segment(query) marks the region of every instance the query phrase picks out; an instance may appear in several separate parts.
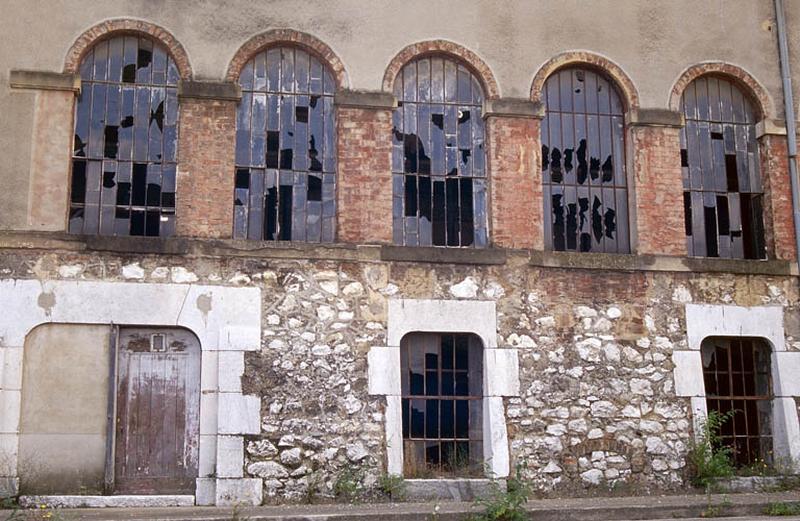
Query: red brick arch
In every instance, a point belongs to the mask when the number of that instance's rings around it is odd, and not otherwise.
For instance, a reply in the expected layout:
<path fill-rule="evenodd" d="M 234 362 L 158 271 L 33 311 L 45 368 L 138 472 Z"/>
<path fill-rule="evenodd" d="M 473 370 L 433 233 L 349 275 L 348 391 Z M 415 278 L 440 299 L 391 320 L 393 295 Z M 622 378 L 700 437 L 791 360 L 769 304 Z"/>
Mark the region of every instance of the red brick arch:
<path fill-rule="evenodd" d="M 382 90 L 386 92 L 392 92 L 395 79 L 403 66 L 413 59 L 426 55 L 439 54 L 450 56 L 463 63 L 477 76 L 482 85 L 487 99 L 495 99 L 500 97 L 500 91 L 496 80 L 489 66 L 476 54 L 463 46 L 447 40 L 429 40 L 411 44 L 400 51 L 390 62 L 385 71 L 382 84 Z"/>
<path fill-rule="evenodd" d="M 775 109 L 772 100 L 767 91 L 752 75 L 742 68 L 732 64 L 721 62 L 705 62 L 688 67 L 679 77 L 673 85 L 669 97 L 669 108 L 674 111 L 679 111 L 682 94 L 687 86 L 698 77 L 709 74 L 726 76 L 739 85 L 750 97 L 754 101 L 759 112 L 759 118 L 775 118 Z"/>
<path fill-rule="evenodd" d="M 639 105 L 639 95 L 634 83 L 621 67 L 609 59 L 598 54 L 582 50 L 575 50 L 562 53 L 550 59 L 540 67 L 533 78 L 530 95 L 532 101 L 541 102 L 542 93 L 546 79 L 559 69 L 571 66 L 588 66 L 601 71 L 616 84 L 622 95 L 626 110 L 637 109 Z"/>
<path fill-rule="evenodd" d="M 184 48 L 170 32 L 163 28 L 147 21 L 137 19 L 126 18 L 105 20 L 91 27 L 82 33 L 75 41 L 67 52 L 64 67 L 64 73 L 77 73 L 81 62 L 87 51 L 97 42 L 121 33 L 136 34 L 150 37 L 165 46 L 174 61 L 182 79 L 191 79 L 193 74 L 188 56 Z"/>
<path fill-rule="evenodd" d="M 236 52 L 230 62 L 224 79 L 229 82 L 237 81 L 244 65 L 256 54 L 269 47 L 284 45 L 291 45 L 301 48 L 315 56 L 328 66 L 336 80 L 338 89 L 349 89 L 349 80 L 343 63 L 336 53 L 326 44 L 312 35 L 290 29 L 274 29 L 256 35 L 243 44 Z"/>

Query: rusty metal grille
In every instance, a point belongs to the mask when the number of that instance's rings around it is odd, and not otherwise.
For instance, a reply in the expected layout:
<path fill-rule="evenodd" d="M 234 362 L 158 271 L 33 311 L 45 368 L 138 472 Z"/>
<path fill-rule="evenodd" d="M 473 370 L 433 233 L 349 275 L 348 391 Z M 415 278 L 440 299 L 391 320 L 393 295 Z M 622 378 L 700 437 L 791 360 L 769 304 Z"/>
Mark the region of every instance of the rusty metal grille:
<path fill-rule="evenodd" d="M 236 161 L 234 207 L 234 238 L 260 240 L 291 240 L 315 242 L 332 242 L 335 234 L 335 120 L 333 97 L 336 85 L 331 73 L 319 59 L 300 49 L 287 47 L 269 49 L 258 54 L 245 65 L 239 78 L 242 94 L 236 121 Z"/>
<path fill-rule="evenodd" d="M 724 414 L 734 410 L 733 417 L 724 423 L 721 429 L 722 444 L 732 448 L 735 463 L 739 466 L 747 466 L 760 462 L 772 464 L 771 399 L 770 350 L 763 340 L 752 338 L 711 338 L 704 341 L 702 348 L 703 369 L 708 411 L 718 411 Z"/>
<path fill-rule="evenodd" d="M 77 234 L 168 236 L 175 232 L 176 161 L 178 106 L 177 93 L 178 69 L 165 47 L 146 37 L 118 36 L 98 43 L 85 56 L 80 67 L 82 87 L 76 106 L 68 231 Z"/>
<path fill-rule="evenodd" d="M 482 348 L 477 336 L 465 334 L 414 334 L 405 339 L 401 354 L 402 377 L 402 408 L 405 468 L 405 477 L 461 476 L 483 475 L 482 397 Z"/>
<path fill-rule="evenodd" d="M 478 80 L 466 67 L 448 59 L 434 56 L 418 59 L 406 65 L 399 73 L 393 87 L 399 105 L 393 113 L 393 239 L 396 244 L 412 246 L 442 246 L 485 247 L 487 243 L 486 178 L 484 140 L 484 124 L 481 114 L 483 92 Z"/>
<path fill-rule="evenodd" d="M 623 106 L 617 88 L 603 76 L 591 70 L 579 68 L 568 68 L 552 74 L 545 82 L 544 93 L 546 115 L 542 122 L 542 170 L 545 222 L 545 244 L 548 249 L 566 251 L 630 253 Z"/>
<path fill-rule="evenodd" d="M 737 85 L 723 78 L 709 76 L 696 79 L 684 91 L 681 104 L 686 123 L 680 134 L 687 244 L 689 254 L 693 256 L 756 259 L 766 258 L 763 219 L 763 190 L 759 167 L 758 146 L 755 133 L 756 111 L 752 103 Z"/>

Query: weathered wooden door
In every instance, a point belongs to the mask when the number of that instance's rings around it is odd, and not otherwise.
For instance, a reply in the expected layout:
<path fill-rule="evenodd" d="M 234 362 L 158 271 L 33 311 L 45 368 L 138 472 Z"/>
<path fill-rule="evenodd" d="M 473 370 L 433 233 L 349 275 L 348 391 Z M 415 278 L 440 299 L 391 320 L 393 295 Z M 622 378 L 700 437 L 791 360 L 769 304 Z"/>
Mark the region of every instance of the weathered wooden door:
<path fill-rule="evenodd" d="M 200 343 L 191 332 L 180 329 L 158 328 L 119 328 L 118 376 L 114 465 L 114 494 L 168 494 L 193 493 L 198 475 L 200 388 Z"/>

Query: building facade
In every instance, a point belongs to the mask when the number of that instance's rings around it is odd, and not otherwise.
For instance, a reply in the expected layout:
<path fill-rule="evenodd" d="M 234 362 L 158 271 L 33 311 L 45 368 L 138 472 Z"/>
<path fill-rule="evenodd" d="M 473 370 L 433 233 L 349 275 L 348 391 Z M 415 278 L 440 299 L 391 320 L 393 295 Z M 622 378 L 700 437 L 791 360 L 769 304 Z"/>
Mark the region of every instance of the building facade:
<path fill-rule="evenodd" d="M 750 1 L 436 2 L 179 2 L 166 0 L 87 2 L 12 2 L 5 4 L 0 51 L 0 140 L 6 155 L 0 167 L 0 488 L 3 495 L 170 495 L 197 504 L 236 504 L 330 495 L 345 473 L 368 487 L 388 473 L 410 480 L 504 478 L 517 469 L 544 493 L 585 494 L 623 488 L 643 492 L 677 489 L 688 484 L 687 451 L 710 409 L 730 417 L 720 433 L 740 466 L 766 463 L 782 472 L 800 472 L 800 300 L 784 108 L 773 1 Z M 795 93 L 800 89 L 800 1 L 787 0 L 786 14 Z"/>

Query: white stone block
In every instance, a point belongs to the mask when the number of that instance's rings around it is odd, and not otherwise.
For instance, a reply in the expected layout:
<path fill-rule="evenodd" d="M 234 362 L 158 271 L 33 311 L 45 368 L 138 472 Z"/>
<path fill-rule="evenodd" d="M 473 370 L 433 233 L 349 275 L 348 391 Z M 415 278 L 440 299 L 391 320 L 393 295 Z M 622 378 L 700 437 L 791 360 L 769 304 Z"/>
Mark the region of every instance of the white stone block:
<path fill-rule="evenodd" d="M 477 334 L 481 339 L 485 348 L 497 348 L 497 330 L 496 307 L 494 301 L 445 300 L 424 299 L 389 299 L 387 342 L 390 347 L 399 347 L 402 337 L 409 332 L 443 332 L 447 333 L 470 332 Z"/>
<path fill-rule="evenodd" d="M 239 478 L 243 477 L 244 456 L 244 445 L 242 436 L 218 436 L 217 441 L 217 477 L 224 478 Z"/>
<path fill-rule="evenodd" d="M 702 432 L 702 428 L 708 415 L 706 398 L 704 397 L 691 397 L 691 412 L 695 439 L 699 441 L 699 437 Z"/>
<path fill-rule="evenodd" d="M 704 339 L 710 336 L 749 336 L 766 338 L 772 345 L 774 351 L 786 351 L 783 324 L 783 306 L 763 306 L 747 307 L 722 305 L 686 304 L 687 337 L 689 349 L 699 350 Z"/>
<path fill-rule="evenodd" d="M 502 397 L 486 397 L 483 401 L 484 445 L 484 456 L 490 472 L 494 478 L 503 478 L 508 476 L 510 471 L 509 451 L 506 425 L 504 412 L 503 401 Z"/>
<path fill-rule="evenodd" d="M 692 351 L 673 351 L 672 358 L 675 367 L 673 371 L 675 395 L 683 397 L 700 396 L 705 396 L 705 387 L 701 355 L 699 350 Z"/>
<path fill-rule="evenodd" d="M 519 371 L 518 350 L 514 349 L 505 348 L 501 349 L 484 349 L 484 391 L 486 396 L 519 396 L 519 390 L 520 386 L 519 377 Z"/>
<path fill-rule="evenodd" d="M 13 390 L 21 390 L 22 377 L 23 347 L 0 347 L 0 376 L 0 389 Z"/>
<path fill-rule="evenodd" d="M 403 475 L 403 450 L 402 427 L 402 400 L 400 396 L 392 395 L 386 397 L 387 405 L 385 413 L 386 431 L 387 463 L 387 472 L 392 475 Z"/>
<path fill-rule="evenodd" d="M 200 435 L 216 435 L 218 432 L 218 393 L 214 392 L 202 392 L 200 402 Z"/>
<path fill-rule="evenodd" d="M 223 350 L 248 351 L 258 351 L 261 346 L 261 331 L 260 327 L 226 326 L 220 330 L 218 349 Z"/>
<path fill-rule="evenodd" d="M 213 351 L 203 350 L 201 358 L 201 391 L 213 391 L 215 392 L 219 390 L 219 381 L 218 377 L 219 365 L 218 351 Z"/>
<path fill-rule="evenodd" d="M 795 397 L 800 396 L 800 352 L 788 351 L 782 352 L 772 352 L 772 360 L 773 392 L 775 396 L 786 397 Z"/>
<path fill-rule="evenodd" d="M 217 446 L 217 436 L 201 434 L 199 441 L 199 477 L 209 477 L 216 474 Z"/>
<path fill-rule="evenodd" d="M 249 505 L 260 505 L 262 501 L 262 492 L 263 480 L 255 478 L 236 478 L 232 479 L 217 479 L 216 484 L 216 498 L 215 505 L 220 506 Z"/>
<path fill-rule="evenodd" d="M 0 390 L 0 433 L 17 433 L 19 430 L 20 415 L 21 397 L 21 391 L 17 390 Z"/>
<path fill-rule="evenodd" d="M 19 439 L 18 434 L 0 434 L 0 477 L 5 477 L 16 476 L 17 472 L 18 449 Z"/>
<path fill-rule="evenodd" d="M 258 434 L 260 431 L 260 398 L 256 396 L 245 396 L 238 393 L 220 393 L 218 400 L 218 433 L 223 434 Z"/>
<path fill-rule="evenodd" d="M 368 353 L 368 392 L 372 395 L 386 395 L 399 396 L 401 393 L 401 385 L 400 378 L 401 374 L 400 357 L 400 348 L 396 347 L 371 347 Z"/>
<path fill-rule="evenodd" d="M 201 506 L 213 506 L 216 501 L 216 478 L 199 478 L 196 480 L 195 501 L 196 505 Z"/>
<path fill-rule="evenodd" d="M 794 398 L 784 397 L 775 397 L 773 401 L 773 444 L 774 458 L 777 465 L 791 466 L 789 470 L 795 472 L 800 472 L 800 423 L 798 419 L 797 405 Z"/>
<path fill-rule="evenodd" d="M 220 351 L 218 354 L 218 383 L 220 392 L 229 392 L 240 393 L 242 389 L 241 386 L 241 377 L 244 372 L 244 351 Z"/>

